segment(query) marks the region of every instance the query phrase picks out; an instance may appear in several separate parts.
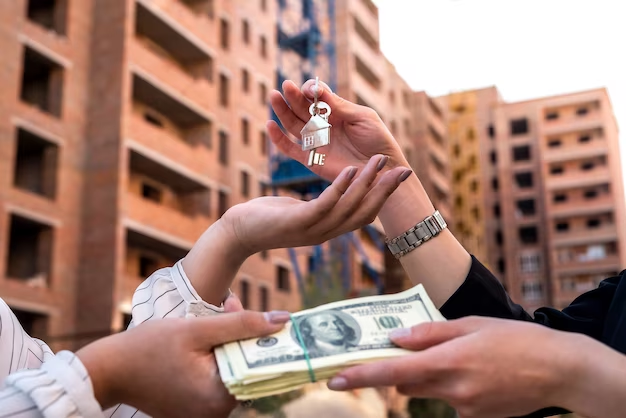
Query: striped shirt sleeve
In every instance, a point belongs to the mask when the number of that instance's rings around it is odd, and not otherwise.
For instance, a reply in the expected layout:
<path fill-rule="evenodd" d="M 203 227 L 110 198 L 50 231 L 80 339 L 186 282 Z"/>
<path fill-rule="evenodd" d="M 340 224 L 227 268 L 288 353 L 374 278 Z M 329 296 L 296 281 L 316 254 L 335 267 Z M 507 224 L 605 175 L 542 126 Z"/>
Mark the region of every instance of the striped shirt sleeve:
<path fill-rule="evenodd" d="M 56 356 L 44 342 L 30 337 L 24 330 L 7 304 L 0 297 L 0 418 L 69 417 L 87 417 L 142 418 L 148 416 L 128 405 L 118 405 L 103 412 L 94 396 L 91 381 L 86 370 L 78 358 L 72 353 L 65 351 L 59 352 Z M 174 266 L 158 270 L 142 283 L 135 292 L 132 303 L 132 319 L 130 328 L 149 320 L 213 315 L 223 312 L 223 307 L 218 307 L 204 302 L 194 289 L 182 266 L 182 261 L 178 261 Z"/>
<path fill-rule="evenodd" d="M 46 418 L 103 417 L 101 408 L 94 396 L 92 384 L 87 371 L 79 360 L 72 352 L 62 351 L 45 363 L 38 369 L 26 369 L 9 375 L 5 382 L 6 386 L 0 393 L 0 418 L 25 418 L 42 417 Z"/>
<path fill-rule="evenodd" d="M 129 329 L 146 321 L 168 318 L 185 318 L 216 315 L 224 311 L 222 306 L 218 307 L 202 300 L 192 285 L 183 268 L 181 260 L 171 267 L 164 268 L 156 271 L 143 283 L 135 291 L 132 301 L 132 319 Z M 109 418 L 148 418 L 150 417 L 133 407 L 126 405 L 118 405 L 105 411 L 105 416 Z"/>

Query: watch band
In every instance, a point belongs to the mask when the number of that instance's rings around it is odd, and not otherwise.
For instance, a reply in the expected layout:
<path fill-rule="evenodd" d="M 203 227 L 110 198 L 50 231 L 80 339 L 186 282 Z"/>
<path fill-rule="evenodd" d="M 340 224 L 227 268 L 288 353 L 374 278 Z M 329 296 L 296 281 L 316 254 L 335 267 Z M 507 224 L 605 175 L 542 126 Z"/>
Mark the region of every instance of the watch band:
<path fill-rule="evenodd" d="M 388 248 L 394 256 L 398 259 L 421 245 L 425 242 L 436 236 L 442 231 L 447 228 L 447 224 L 437 209 L 433 215 L 429 216 L 401 235 L 397 237 L 387 241 Z"/>

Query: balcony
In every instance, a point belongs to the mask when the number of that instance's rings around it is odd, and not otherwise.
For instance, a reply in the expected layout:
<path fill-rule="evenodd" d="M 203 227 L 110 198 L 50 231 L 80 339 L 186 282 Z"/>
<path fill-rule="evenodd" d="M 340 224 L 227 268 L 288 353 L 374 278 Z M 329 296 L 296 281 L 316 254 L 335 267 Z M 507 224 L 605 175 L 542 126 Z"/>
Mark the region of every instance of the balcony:
<path fill-rule="evenodd" d="M 206 98 L 208 94 L 206 83 L 213 81 L 213 60 L 211 51 L 204 43 L 194 36 L 188 33 L 164 13 L 153 7 L 150 8 L 138 3 L 135 25 L 136 36 L 130 43 L 129 58 L 143 68 L 150 68 L 156 77 L 176 83 L 173 87 L 181 93 L 189 90 L 189 83 L 195 83 L 196 87 L 192 91 L 202 88 L 206 90 L 196 95 L 196 99 Z"/>
<path fill-rule="evenodd" d="M 447 136 L 447 129 L 444 120 L 432 110 L 429 105 L 426 115 L 428 123 L 431 136 L 438 136 L 440 141 L 437 142 L 443 142 L 445 145 L 448 141 L 446 140 Z M 433 100 L 429 98 L 428 101 Z"/>
<path fill-rule="evenodd" d="M 14 161 L 14 172 L 13 183 L 16 188 L 30 192 L 47 198 L 53 200 L 56 195 L 57 184 L 56 184 L 59 153 L 58 145 L 47 140 L 30 131 L 20 128 L 17 130 L 17 148 L 16 157 Z"/>
<path fill-rule="evenodd" d="M 176 239 L 174 240 L 167 240 L 185 248 L 191 248 L 191 246 L 211 223 L 210 219 L 205 217 L 191 217 L 174 209 L 153 202 L 131 193 L 126 193 L 125 215 L 128 219 L 132 220 L 134 224 L 138 224 L 150 231 L 154 231 L 156 236 L 162 234 Z"/>
<path fill-rule="evenodd" d="M 187 251 L 186 249 L 177 247 L 149 236 L 127 228 L 126 233 L 126 280 L 124 280 L 123 289 L 124 296 L 131 297 L 139 284 L 157 270 L 164 267 L 172 266 L 177 261 L 185 256 Z"/>
<path fill-rule="evenodd" d="M 591 200 L 586 200 L 578 199 L 578 201 L 567 202 L 562 204 L 557 204 L 551 203 L 551 207 L 549 210 L 549 216 L 553 218 L 564 218 L 589 215 L 600 213 L 612 212 L 614 209 L 614 199 L 609 195 L 604 195 L 604 196 Z"/>
<path fill-rule="evenodd" d="M 559 274 L 566 275 L 589 274 L 599 274 L 607 271 L 620 270 L 621 266 L 619 255 L 615 254 L 610 254 L 605 257 L 606 258 L 589 260 L 583 259 L 572 259 L 571 261 L 558 263 L 553 267 Z"/>
<path fill-rule="evenodd" d="M 379 52 L 379 42 L 377 38 L 371 33 L 368 28 L 366 28 L 356 16 L 353 16 L 353 24 L 355 31 L 366 44 L 374 51 Z"/>
<path fill-rule="evenodd" d="M 65 35 L 66 25 L 67 5 L 65 1 L 45 0 L 28 0 L 27 15 L 29 21 L 34 23 L 49 31 L 55 32 L 61 35 Z"/>
<path fill-rule="evenodd" d="M 160 155 L 167 156 L 188 169 L 199 174 L 204 174 L 208 175 L 210 168 L 206 161 L 211 161 L 212 155 L 211 151 L 204 147 L 195 146 L 185 141 L 175 134 L 170 131 L 154 125 L 146 121 L 143 115 L 136 113 L 130 115 L 126 127 L 126 135 L 128 143 L 135 144 L 154 151 Z"/>
<path fill-rule="evenodd" d="M 184 37 L 188 39 L 193 39 L 195 44 L 205 43 L 214 49 L 218 44 L 218 40 L 211 30 L 214 24 L 208 13 L 196 13 L 182 1 L 174 0 L 136 0 L 137 10 L 143 8 L 147 13 L 155 16 L 151 19 L 160 19 L 163 23 L 156 23 L 160 26 L 164 23 L 170 27 L 169 31 L 176 31 L 175 37 Z M 142 14 L 141 19 L 145 18 L 147 14 Z"/>
<path fill-rule="evenodd" d="M 542 133 L 547 136 L 551 136 L 562 135 L 577 131 L 590 131 L 596 129 L 601 128 L 603 124 L 602 116 L 600 112 L 593 112 L 586 116 L 579 118 L 558 119 L 549 123 L 545 123 Z"/>
<path fill-rule="evenodd" d="M 618 236 L 615 225 L 608 225 L 592 229 L 578 229 L 566 232 L 555 233 L 551 244 L 555 247 L 582 245 L 611 242 L 617 240 Z"/>
<path fill-rule="evenodd" d="M 431 131 L 428 137 L 428 152 L 430 152 L 433 157 L 437 160 L 440 165 L 446 166 L 449 160 L 445 145 L 443 145 L 437 141 Z"/>
<path fill-rule="evenodd" d="M 129 285 L 125 287 L 124 293 L 128 292 L 132 295 L 138 285 L 138 279 L 144 279 L 159 268 L 172 265 L 186 255 L 188 248 L 182 247 L 149 234 L 144 231 L 130 227 L 126 227 L 126 276 L 129 280 L 124 281 Z"/>
<path fill-rule="evenodd" d="M 587 172 L 582 172 L 568 173 L 557 177 L 553 176 L 546 177 L 546 189 L 551 190 L 558 190 L 565 189 L 586 187 L 600 184 L 609 183 L 611 179 L 610 173 L 608 167 L 604 166 L 605 167 L 599 167 Z"/>
<path fill-rule="evenodd" d="M 129 177 L 128 192 L 126 196 L 126 213 L 129 218 L 141 224 L 192 243 L 214 219 L 211 212 L 211 190 L 198 175 L 192 177 L 174 167 L 168 165 L 165 160 L 158 161 L 143 154 L 135 149 L 129 149 Z"/>
<path fill-rule="evenodd" d="M 355 53 L 354 58 L 354 64 L 356 72 L 358 73 L 362 80 L 364 80 L 369 86 L 377 91 L 379 91 L 381 87 L 381 80 L 382 78 L 374 68 L 376 68 L 372 64 L 365 61 L 359 56 L 358 57 Z"/>
<path fill-rule="evenodd" d="M 582 159 L 600 156 L 607 155 L 609 151 L 606 142 L 602 141 L 594 141 L 588 144 L 558 148 L 547 148 L 544 152 L 544 160 L 547 162 L 556 162 Z"/>
<path fill-rule="evenodd" d="M 61 118 L 62 113 L 64 68 L 62 64 L 33 48 L 25 46 L 23 56 L 23 68 L 20 92 L 20 98 L 22 102 L 27 104 L 57 118 Z"/>
<path fill-rule="evenodd" d="M 428 176 L 435 186 L 442 192 L 446 195 L 450 196 L 450 184 L 441 172 L 432 164 L 429 164 Z"/>
<path fill-rule="evenodd" d="M 138 68 L 132 68 L 132 74 L 133 85 L 132 92 L 133 100 L 144 104 L 165 116 L 175 124 L 178 129 L 187 130 L 211 123 L 209 114 L 201 107 L 186 98 L 152 75 Z"/>
<path fill-rule="evenodd" d="M 378 13 L 378 9 L 371 0 L 362 0 L 358 1 L 348 1 L 351 13 L 359 20 L 364 27 L 368 28 L 374 38 L 378 39 L 379 35 Z"/>
<path fill-rule="evenodd" d="M 352 45 L 351 49 L 362 62 L 375 73 L 378 78 L 383 78 L 386 66 L 381 66 L 379 63 L 381 59 L 381 53 L 378 48 L 374 49 L 355 31 L 349 38 Z"/>
<path fill-rule="evenodd" d="M 384 119 L 386 115 L 380 110 L 382 109 L 376 105 L 380 102 L 380 93 L 370 84 L 363 78 L 359 76 L 360 77 L 353 77 L 351 81 L 354 96 L 352 100 L 358 104 L 372 108 L 378 113 L 380 117 Z"/>
<path fill-rule="evenodd" d="M 50 225 L 44 224 L 36 220 L 20 216 L 12 213 L 9 218 L 9 229 L 7 251 L 7 260 L 5 277 L 19 281 L 30 287 L 46 288 L 51 282 L 52 266 L 54 244 L 54 228 Z"/>

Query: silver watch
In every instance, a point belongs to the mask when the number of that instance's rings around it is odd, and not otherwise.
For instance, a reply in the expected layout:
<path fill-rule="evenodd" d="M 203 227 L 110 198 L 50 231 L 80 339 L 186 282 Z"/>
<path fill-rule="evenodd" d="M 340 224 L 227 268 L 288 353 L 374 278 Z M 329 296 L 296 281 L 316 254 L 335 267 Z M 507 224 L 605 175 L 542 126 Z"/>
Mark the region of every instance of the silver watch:
<path fill-rule="evenodd" d="M 425 242 L 436 236 L 442 231 L 447 228 L 447 224 L 437 209 L 434 214 L 428 217 L 401 235 L 397 237 L 387 241 L 387 245 L 392 254 L 398 259 L 421 245 Z"/>

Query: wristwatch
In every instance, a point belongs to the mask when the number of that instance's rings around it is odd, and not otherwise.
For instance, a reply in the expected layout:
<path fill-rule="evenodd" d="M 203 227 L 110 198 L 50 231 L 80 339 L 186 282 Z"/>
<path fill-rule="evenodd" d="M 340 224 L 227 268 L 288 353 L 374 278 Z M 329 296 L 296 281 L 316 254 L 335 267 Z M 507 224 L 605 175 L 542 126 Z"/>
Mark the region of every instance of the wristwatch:
<path fill-rule="evenodd" d="M 386 242 L 389 249 L 394 256 L 398 259 L 421 245 L 425 242 L 436 236 L 442 231 L 447 228 L 447 224 L 437 209 L 432 216 L 428 217 L 401 235 Z"/>

